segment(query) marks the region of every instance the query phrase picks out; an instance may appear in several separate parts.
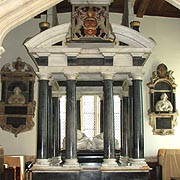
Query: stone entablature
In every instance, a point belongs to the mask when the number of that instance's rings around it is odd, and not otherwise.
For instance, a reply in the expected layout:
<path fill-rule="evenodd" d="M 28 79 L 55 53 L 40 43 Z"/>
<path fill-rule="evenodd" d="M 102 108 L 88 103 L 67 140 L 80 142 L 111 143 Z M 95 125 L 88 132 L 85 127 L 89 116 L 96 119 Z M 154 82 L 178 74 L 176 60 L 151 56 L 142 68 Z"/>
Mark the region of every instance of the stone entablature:
<path fill-rule="evenodd" d="M 43 57 L 48 57 L 48 66 L 56 66 L 62 67 L 67 66 L 67 57 L 86 58 L 98 58 L 113 57 L 113 66 L 133 66 L 133 57 L 139 57 L 144 59 L 144 62 L 148 58 L 154 46 L 155 46 L 155 42 L 148 38 L 143 37 L 140 33 L 133 30 L 129 28 L 119 25 L 112 25 L 114 34 L 116 35 L 116 44 L 110 43 L 80 43 L 66 44 L 66 36 L 68 32 L 68 29 L 70 25 L 68 22 L 67 24 L 63 24 L 49 29 L 37 35 L 25 43 L 25 45 L 30 53 L 36 58 Z M 119 46 L 119 41 L 128 44 L 125 46 Z M 62 42 L 62 46 L 52 46 L 59 42 Z"/>
<path fill-rule="evenodd" d="M 40 33 L 25 43 L 25 45 L 28 50 L 30 54 L 34 56 L 35 60 L 42 61 L 42 62 L 46 61 L 46 63 L 44 64 L 36 62 L 40 73 L 45 72 L 51 73 L 54 80 L 66 80 L 65 74 L 74 73 L 78 73 L 77 80 L 84 80 L 84 78 L 87 80 L 103 80 L 101 72 L 108 72 L 116 74 L 115 75 L 112 80 L 122 80 L 129 79 L 129 75 L 132 73 L 142 73 L 143 65 L 151 53 L 152 50 L 155 45 L 154 41 L 148 38 L 143 37 L 140 33 L 132 29 L 116 24 L 112 24 L 113 31 L 116 37 L 116 43 L 73 43 L 67 43 L 66 38 L 69 31 L 70 26 L 69 22 L 49 29 Z M 87 59 L 88 62 L 92 59 L 97 59 L 98 61 L 101 59 L 108 59 L 113 63 L 110 65 L 79 65 L 68 65 L 68 59 L 72 57 L 75 61 L 78 59 Z M 144 63 L 140 63 L 140 65 L 134 65 L 134 61 L 135 57 Z M 101 87 L 97 87 L 97 88 L 92 91 L 97 93 Z M 127 44 L 123 46 L 118 44 L 120 42 Z M 61 45 L 54 45 L 61 41 Z M 117 93 L 119 89 L 116 87 Z"/>

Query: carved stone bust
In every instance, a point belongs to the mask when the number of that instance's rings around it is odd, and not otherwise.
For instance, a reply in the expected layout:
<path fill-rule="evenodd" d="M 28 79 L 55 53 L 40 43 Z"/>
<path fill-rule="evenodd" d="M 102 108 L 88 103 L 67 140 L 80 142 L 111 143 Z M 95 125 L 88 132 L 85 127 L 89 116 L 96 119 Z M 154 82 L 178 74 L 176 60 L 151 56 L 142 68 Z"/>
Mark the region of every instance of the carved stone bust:
<path fill-rule="evenodd" d="M 173 107 L 171 103 L 168 99 L 168 97 L 166 93 L 162 93 L 161 97 L 160 95 L 160 100 L 158 101 L 157 102 L 155 106 L 156 111 L 165 112 L 172 112 L 173 111 Z"/>
<path fill-rule="evenodd" d="M 25 97 L 20 93 L 22 92 L 20 88 L 19 87 L 15 87 L 13 91 L 13 94 L 11 94 L 8 100 L 8 104 L 25 104 Z"/>

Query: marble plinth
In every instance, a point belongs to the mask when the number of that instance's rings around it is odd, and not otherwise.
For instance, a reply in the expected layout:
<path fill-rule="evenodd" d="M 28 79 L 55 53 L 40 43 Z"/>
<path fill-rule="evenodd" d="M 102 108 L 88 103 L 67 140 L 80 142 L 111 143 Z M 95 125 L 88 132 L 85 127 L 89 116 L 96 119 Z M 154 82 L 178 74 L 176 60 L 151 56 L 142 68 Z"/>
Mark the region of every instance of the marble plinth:
<path fill-rule="evenodd" d="M 109 167 L 107 166 L 94 167 L 84 166 L 74 167 L 70 167 L 58 166 L 60 167 L 54 166 L 48 166 L 50 167 L 44 166 L 37 166 L 32 168 L 32 180 L 42 180 L 46 179 L 51 180 L 98 180 L 148 180 L 149 172 L 150 168 L 146 167 L 140 168 L 139 167 L 127 166 L 121 167 L 123 166 L 118 166 L 114 167 L 114 166 Z"/>
<path fill-rule="evenodd" d="M 116 159 L 103 159 L 102 167 L 103 166 L 109 166 L 107 167 L 112 166 L 118 166 L 117 161 L 116 163 Z"/>
<path fill-rule="evenodd" d="M 66 166 L 79 166 L 78 160 L 76 159 L 66 159 L 64 165 L 63 163 L 64 168 Z"/>

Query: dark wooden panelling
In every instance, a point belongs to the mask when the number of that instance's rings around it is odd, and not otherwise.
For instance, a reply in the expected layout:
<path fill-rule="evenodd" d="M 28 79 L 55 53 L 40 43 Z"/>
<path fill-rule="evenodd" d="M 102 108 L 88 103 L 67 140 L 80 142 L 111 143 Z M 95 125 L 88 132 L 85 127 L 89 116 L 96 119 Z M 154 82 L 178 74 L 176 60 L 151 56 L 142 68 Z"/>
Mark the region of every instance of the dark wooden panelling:
<path fill-rule="evenodd" d="M 180 18 L 180 10 L 164 0 L 136 0 L 135 3 L 134 9 L 135 15 L 136 13 L 138 17 L 143 17 L 143 15 L 154 16 L 173 17 Z M 123 13 L 124 13 L 124 4 L 125 0 L 114 0 L 111 4 L 109 8 L 110 12 Z M 57 9 L 57 13 L 60 13 L 71 12 L 72 7 L 68 0 L 65 0 L 60 3 L 56 5 Z M 45 14 L 48 12 L 46 11 L 45 11 L 41 14 Z M 39 15 L 35 17 L 40 17 L 40 15 Z"/>

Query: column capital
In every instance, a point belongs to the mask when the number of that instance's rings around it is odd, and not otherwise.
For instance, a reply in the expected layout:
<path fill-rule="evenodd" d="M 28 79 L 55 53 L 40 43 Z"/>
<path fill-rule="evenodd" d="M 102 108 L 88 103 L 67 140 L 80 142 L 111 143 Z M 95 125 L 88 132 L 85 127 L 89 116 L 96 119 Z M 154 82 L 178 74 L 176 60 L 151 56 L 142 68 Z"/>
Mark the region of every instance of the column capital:
<path fill-rule="evenodd" d="M 144 73 L 140 72 L 141 73 L 132 73 L 131 72 L 130 77 L 132 77 L 133 80 L 142 80 Z"/>
<path fill-rule="evenodd" d="M 104 80 L 112 80 L 115 74 L 115 72 L 102 72 L 101 75 L 103 76 Z"/>
<path fill-rule="evenodd" d="M 123 91 L 122 94 L 122 98 L 125 97 L 129 97 L 129 92 L 127 91 Z"/>
<path fill-rule="evenodd" d="M 76 80 L 78 76 L 78 73 L 65 73 L 64 76 L 65 76 L 67 80 Z"/>
<path fill-rule="evenodd" d="M 51 77 L 51 73 L 39 72 L 37 72 L 37 76 L 38 76 L 40 80 L 50 80 Z"/>
<path fill-rule="evenodd" d="M 125 80 L 122 85 L 123 92 L 124 91 L 129 91 L 129 86 L 133 85 L 132 84 L 132 81 L 130 80 Z"/>
<path fill-rule="evenodd" d="M 51 78 L 49 83 L 51 83 L 49 84 L 53 87 L 53 91 L 59 91 L 60 87 L 57 81 Z"/>
<path fill-rule="evenodd" d="M 76 96 L 76 100 L 80 100 L 81 99 L 83 95 L 82 94 L 78 94 L 77 92 Z"/>

